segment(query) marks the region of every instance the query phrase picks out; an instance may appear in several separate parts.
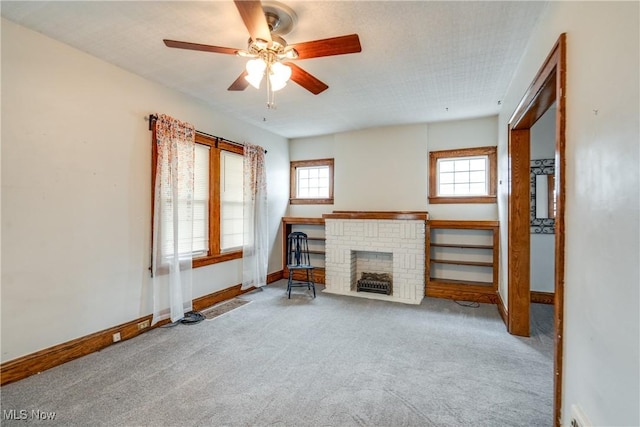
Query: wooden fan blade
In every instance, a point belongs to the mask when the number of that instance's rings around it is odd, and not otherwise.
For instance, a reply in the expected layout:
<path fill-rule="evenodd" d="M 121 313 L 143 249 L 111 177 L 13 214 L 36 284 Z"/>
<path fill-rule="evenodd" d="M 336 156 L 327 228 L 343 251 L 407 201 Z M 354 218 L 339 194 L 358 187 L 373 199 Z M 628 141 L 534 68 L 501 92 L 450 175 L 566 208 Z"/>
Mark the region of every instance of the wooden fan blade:
<path fill-rule="evenodd" d="M 184 49 L 202 51 L 217 53 L 228 54 L 235 55 L 239 49 L 228 48 L 202 44 L 180 41 L 164 39 L 163 41 L 167 47 Z"/>
<path fill-rule="evenodd" d="M 353 34 L 337 37 L 294 44 L 293 47 L 298 53 L 298 59 L 304 59 L 353 53 L 361 52 L 362 48 L 357 34 Z"/>
<path fill-rule="evenodd" d="M 247 29 L 251 37 L 254 41 L 260 39 L 268 42 L 272 41 L 271 35 L 262 6 L 261 2 L 257 0 L 233 0 Z"/>
<path fill-rule="evenodd" d="M 249 83 L 245 78 L 246 75 L 247 77 L 247 72 L 245 69 L 240 75 L 231 85 L 228 89 L 230 91 L 242 91 L 246 89 L 248 87 Z"/>
<path fill-rule="evenodd" d="M 291 75 L 291 80 L 292 80 L 315 95 L 317 95 L 327 89 L 328 89 L 328 85 L 324 83 L 298 66 L 292 63 L 284 64 L 290 67 L 292 72 Z"/>

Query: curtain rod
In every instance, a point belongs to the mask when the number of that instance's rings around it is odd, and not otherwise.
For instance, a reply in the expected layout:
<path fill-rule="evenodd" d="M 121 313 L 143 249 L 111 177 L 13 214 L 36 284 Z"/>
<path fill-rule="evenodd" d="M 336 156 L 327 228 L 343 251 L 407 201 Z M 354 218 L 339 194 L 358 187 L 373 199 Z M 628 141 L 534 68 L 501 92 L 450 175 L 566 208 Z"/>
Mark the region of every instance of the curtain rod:
<path fill-rule="evenodd" d="M 229 140 L 225 138 L 220 137 L 210 134 L 196 130 L 197 133 L 210 137 L 214 138 L 218 140 L 226 142 L 232 144 L 244 147 L 244 144 Z M 155 114 L 150 114 L 149 117 L 145 116 L 145 120 L 149 120 L 149 131 L 153 130 L 153 124 L 158 118 L 159 117 Z M 267 151 L 268 150 L 264 150 L 265 155 Z"/>

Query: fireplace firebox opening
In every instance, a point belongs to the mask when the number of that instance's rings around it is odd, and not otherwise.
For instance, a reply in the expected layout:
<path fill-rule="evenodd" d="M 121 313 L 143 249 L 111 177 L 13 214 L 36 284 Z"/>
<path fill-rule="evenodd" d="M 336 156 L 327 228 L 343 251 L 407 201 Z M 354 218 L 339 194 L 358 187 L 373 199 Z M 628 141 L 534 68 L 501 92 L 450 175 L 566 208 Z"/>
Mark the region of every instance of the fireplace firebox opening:
<path fill-rule="evenodd" d="M 361 292 L 370 292 L 391 295 L 393 294 L 393 254 L 389 252 L 359 251 L 351 251 L 351 267 L 352 291 Z"/>

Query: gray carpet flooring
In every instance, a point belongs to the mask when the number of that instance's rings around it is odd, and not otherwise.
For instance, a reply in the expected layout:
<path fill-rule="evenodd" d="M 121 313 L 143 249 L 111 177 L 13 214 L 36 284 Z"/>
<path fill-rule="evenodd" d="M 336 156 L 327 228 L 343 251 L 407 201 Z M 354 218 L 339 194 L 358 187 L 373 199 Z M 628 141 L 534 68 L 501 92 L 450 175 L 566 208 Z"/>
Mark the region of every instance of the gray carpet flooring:
<path fill-rule="evenodd" d="M 295 289 L 290 300 L 285 296 L 286 282 L 282 281 L 241 297 L 253 301 L 211 321 L 153 330 L 136 338 L 1 388 L 2 425 L 155 426 L 552 426 L 553 307 L 533 304 L 534 328 L 531 338 L 509 336 L 495 306 L 482 304 L 477 308 L 462 307 L 453 301 L 427 298 L 418 306 L 321 293 L 313 300 L 306 289 Z M 54 420 L 37 420 L 31 411 L 55 412 Z M 16 415 L 27 414 L 24 420 L 9 420 L 12 409 Z"/>

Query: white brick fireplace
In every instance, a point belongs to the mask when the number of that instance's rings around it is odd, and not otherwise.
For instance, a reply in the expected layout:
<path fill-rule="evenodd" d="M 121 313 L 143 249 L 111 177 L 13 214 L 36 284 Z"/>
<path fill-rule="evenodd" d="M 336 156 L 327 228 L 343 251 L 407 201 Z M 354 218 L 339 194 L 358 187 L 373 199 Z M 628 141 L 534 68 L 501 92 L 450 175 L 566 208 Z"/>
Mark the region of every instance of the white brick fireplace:
<path fill-rule="evenodd" d="M 411 304 L 419 304 L 424 297 L 425 283 L 425 234 L 426 212 L 418 213 L 387 213 L 345 212 L 324 215 L 326 240 L 325 278 L 326 284 L 324 292 L 360 297 L 393 301 Z M 356 286 L 357 281 L 363 271 L 375 273 L 389 273 L 392 278 L 392 295 L 367 292 L 358 292 Z"/>

